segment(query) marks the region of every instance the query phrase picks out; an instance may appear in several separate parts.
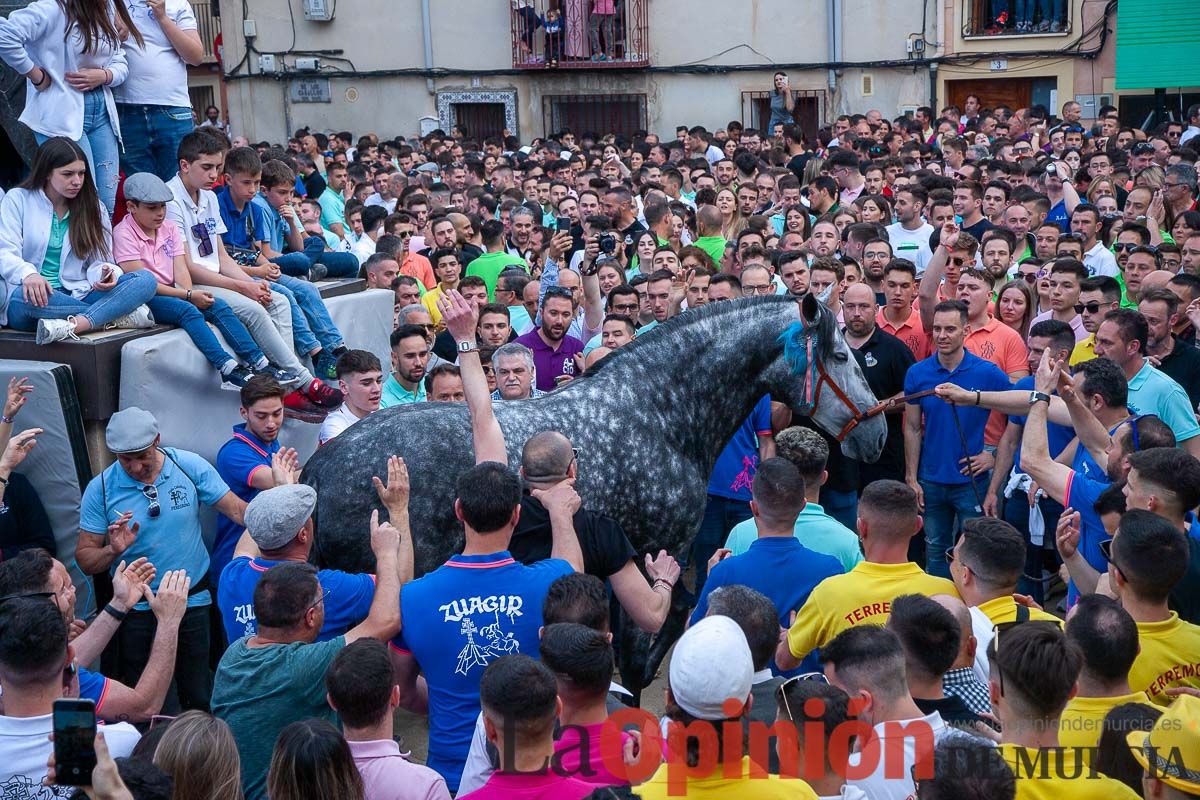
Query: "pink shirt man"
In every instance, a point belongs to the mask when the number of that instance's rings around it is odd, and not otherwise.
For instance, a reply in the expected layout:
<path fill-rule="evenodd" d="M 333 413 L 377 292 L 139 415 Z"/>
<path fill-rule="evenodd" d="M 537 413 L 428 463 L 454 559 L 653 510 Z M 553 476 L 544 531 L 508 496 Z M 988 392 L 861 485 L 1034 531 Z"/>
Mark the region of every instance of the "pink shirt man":
<path fill-rule="evenodd" d="M 449 800 L 450 796 L 444 779 L 435 771 L 427 767 L 409 762 L 401 755 L 398 743 L 392 740 L 377 740 L 373 741 L 348 741 L 353 758 L 363 780 L 366 800 Z"/>
<path fill-rule="evenodd" d="M 148 237 L 138 225 L 131 214 L 127 214 L 112 230 L 114 262 L 139 261 L 155 276 L 159 283 L 171 286 L 175 285 L 173 258 L 182 254 L 184 245 L 178 227 L 172 220 L 165 219 L 154 237 Z"/>

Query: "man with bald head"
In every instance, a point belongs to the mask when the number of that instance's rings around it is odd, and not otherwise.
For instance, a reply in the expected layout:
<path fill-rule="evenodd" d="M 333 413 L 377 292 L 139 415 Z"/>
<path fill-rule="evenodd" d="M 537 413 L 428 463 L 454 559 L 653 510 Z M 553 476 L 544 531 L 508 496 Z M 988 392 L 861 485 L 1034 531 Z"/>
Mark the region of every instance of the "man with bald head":
<path fill-rule="evenodd" d="M 555 533 L 560 526 L 571 525 L 582 549 L 583 571 L 611 583 L 615 596 L 640 628 L 652 633 L 660 629 L 670 607 L 673 586 L 680 573 L 678 563 L 663 550 L 653 559 L 646 557 L 646 571 L 655 584 L 651 587 L 632 559 L 637 555 L 620 525 L 612 519 L 582 508 L 574 488 L 578 467 L 576 452 L 568 438 L 556 431 L 544 431 L 531 436 L 522 447 L 520 472 L 526 487 L 520 503 L 520 514 L 508 549 L 513 558 L 528 565 L 549 557 Z M 447 329 L 459 344 L 459 367 L 471 420 L 476 463 L 508 461 L 506 442 L 494 415 L 491 398 L 475 344 L 478 310 L 455 290 L 439 300 Z M 572 497 L 570 517 L 561 514 L 556 499 L 563 495 Z"/>
<path fill-rule="evenodd" d="M 848 285 L 842 299 L 845 338 L 876 397 L 881 400 L 902 395 L 906 371 L 916 362 L 912 352 L 900 339 L 877 326 L 878 308 L 874 289 L 862 282 Z M 904 475 L 903 410 L 902 405 L 886 414 L 888 433 L 883 452 L 874 464 L 859 464 L 859 489 L 880 478 L 898 479 Z"/>
<path fill-rule="evenodd" d="M 959 597 L 947 594 L 938 594 L 930 598 L 952 613 L 960 628 L 960 645 L 958 654 L 950 669 L 943 675 L 943 688 L 946 696 L 957 696 L 976 715 L 990 714 L 992 710 L 987 684 L 979 679 L 973 669 L 977 648 L 977 640 L 974 634 L 970 610 Z"/>

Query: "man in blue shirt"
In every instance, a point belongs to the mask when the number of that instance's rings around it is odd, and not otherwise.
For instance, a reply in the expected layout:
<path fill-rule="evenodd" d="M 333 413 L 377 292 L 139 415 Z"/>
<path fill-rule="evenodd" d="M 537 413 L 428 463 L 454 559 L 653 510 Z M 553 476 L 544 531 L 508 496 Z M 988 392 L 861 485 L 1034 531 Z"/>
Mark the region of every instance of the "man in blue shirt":
<path fill-rule="evenodd" d="M 990 412 L 978 407 L 955 407 L 934 394 L 909 401 L 905 412 L 904 431 L 906 458 L 906 481 L 917 494 L 925 516 L 926 571 L 932 575 L 949 578 L 944 552 L 954 544 L 958 521 L 983 515 L 981 504 L 989 482 L 989 468 L 980 463 L 984 458 L 984 431 Z M 967 329 L 968 307 L 960 301 L 943 301 L 934 307 L 931 335 L 935 354 L 911 366 L 904 380 L 904 395 L 912 395 L 948 382 L 973 392 L 1010 389 L 1009 377 L 995 365 L 964 350 Z"/>
<path fill-rule="evenodd" d="M 246 511 L 246 531 L 239 542 L 232 561 L 224 569 L 218 592 L 218 602 L 228 642 L 258 633 L 253 602 L 255 589 L 262 575 L 276 564 L 291 562 L 308 563 L 315 529 L 311 518 L 317 503 L 316 491 L 305 484 L 284 484 L 262 491 L 248 505 Z M 327 641 L 340 635 L 367 617 L 375 590 L 375 577 L 369 574 L 353 574 L 327 569 L 318 571 L 317 576 L 324 591 L 324 620 L 316 641 Z M 403 540 L 410 537 L 407 506 L 408 491 L 407 472 L 401 459 L 394 456 L 389 461 L 389 482 L 385 489 L 381 482 L 376 488 L 389 514 L 389 521 L 401 534 L 403 554 L 409 551 Z M 412 579 L 413 561 L 402 557 L 400 564 L 401 585 Z M 287 481 L 296 478 L 295 474 L 283 476 Z"/>
<path fill-rule="evenodd" d="M 251 204 L 261 211 L 266 225 L 267 239 L 262 240 L 265 254 L 270 261 L 278 265 L 284 274 L 317 281 L 327 276 L 337 278 L 355 276 L 359 268 L 358 258 L 351 253 L 327 250 L 325 240 L 321 237 L 307 234 L 292 203 L 295 174 L 287 165 L 276 159 L 262 165 L 261 192 L 252 198 Z"/>
<path fill-rule="evenodd" d="M 771 420 L 771 402 L 769 394 L 760 399 L 720 454 L 709 479 L 705 512 L 691 550 L 695 565 L 697 594 L 701 593 L 707 576 L 707 563 L 735 525 L 751 518 L 750 506 L 751 486 L 759 462 L 775 456 L 775 445 Z"/>
<path fill-rule="evenodd" d="M 837 560 L 804 547 L 794 536 L 794 527 L 805 502 L 805 481 L 792 463 L 782 458 L 770 458 L 760 463 L 753 480 L 750 506 L 758 537 L 743 554 L 724 558 L 712 567 L 689 623 L 694 624 L 708 614 L 708 598 L 713 591 L 722 586 L 740 584 L 755 589 L 770 598 L 778 613 L 781 628 L 791 625 L 790 615 L 805 603 L 813 588 L 825 578 L 845 571 Z"/>
<path fill-rule="evenodd" d="M 270 232 L 263 210 L 252 202 L 259 192 L 262 166 L 256 152 L 249 148 L 236 148 L 227 155 L 225 165 L 226 184 L 217 195 L 219 209 L 227 231 L 221 235 L 225 246 L 249 275 L 269 280 L 272 289 L 288 297 L 292 312 L 293 337 L 298 352 L 312 357 L 317 377 L 332 379 L 336 377 L 335 368 L 336 358 L 346 349 L 340 332 L 331 319 L 318 290 L 312 283 L 282 273 L 280 266 L 269 261 L 260 246 L 270 241 Z"/>
<path fill-rule="evenodd" d="M 106 431 L 106 444 L 118 460 L 89 483 L 82 498 L 76 559 L 81 569 L 89 576 L 107 570 L 113 573 L 121 560 L 130 562 L 145 556 L 158 570 L 153 590 L 168 572 L 183 569 L 192 580 L 187 611 L 180 626 L 178 652 L 174 670 L 175 687 L 163 706 L 169 714 L 181 708 L 208 710 L 213 681 L 209 669 L 210 626 L 209 555 L 201 536 L 200 504 L 210 506 L 241 525 L 246 504 L 230 491 L 215 469 L 199 456 L 186 451 L 161 447 L 157 422 L 150 413 L 134 406 L 113 414 Z M 127 685 L 136 685 L 148 661 L 154 636 L 155 618 L 145 600 L 129 612 L 117 635 L 120 646 L 118 679 Z"/>

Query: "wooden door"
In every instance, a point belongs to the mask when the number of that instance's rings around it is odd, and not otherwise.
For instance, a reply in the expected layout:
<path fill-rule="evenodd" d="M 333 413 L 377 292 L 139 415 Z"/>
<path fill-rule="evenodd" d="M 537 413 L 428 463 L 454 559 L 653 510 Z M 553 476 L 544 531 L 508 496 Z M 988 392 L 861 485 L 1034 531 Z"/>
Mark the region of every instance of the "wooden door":
<path fill-rule="evenodd" d="M 454 103 L 455 123 L 466 131 L 468 138 L 479 141 L 489 137 L 500 136 L 505 128 L 505 105 L 501 103 Z"/>
<path fill-rule="evenodd" d="M 974 94 L 979 97 L 984 108 L 990 108 L 1000 105 L 1005 105 L 1014 110 L 1027 107 L 1031 104 L 1033 83 L 1032 78 L 997 78 L 991 79 L 947 80 L 947 92 L 946 105 L 955 105 L 962 109 L 968 95 Z"/>

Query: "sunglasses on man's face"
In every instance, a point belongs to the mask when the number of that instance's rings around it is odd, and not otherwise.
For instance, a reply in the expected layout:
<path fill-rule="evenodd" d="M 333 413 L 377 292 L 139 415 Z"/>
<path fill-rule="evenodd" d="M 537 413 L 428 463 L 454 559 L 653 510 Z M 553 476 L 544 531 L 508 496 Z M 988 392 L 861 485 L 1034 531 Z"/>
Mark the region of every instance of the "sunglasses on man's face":
<path fill-rule="evenodd" d="M 1113 245 L 1114 252 L 1131 252 L 1142 245 L 1139 244 L 1131 243 L 1122 243 L 1118 242 Z"/>
<path fill-rule="evenodd" d="M 1078 315 L 1086 312 L 1091 315 L 1097 314 L 1101 309 L 1109 306 L 1111 304 L 1105 303 L 1091 302 L 1093 303 L 1078 303 L 1074 305 L 1074 309 Z"/>

